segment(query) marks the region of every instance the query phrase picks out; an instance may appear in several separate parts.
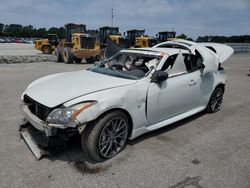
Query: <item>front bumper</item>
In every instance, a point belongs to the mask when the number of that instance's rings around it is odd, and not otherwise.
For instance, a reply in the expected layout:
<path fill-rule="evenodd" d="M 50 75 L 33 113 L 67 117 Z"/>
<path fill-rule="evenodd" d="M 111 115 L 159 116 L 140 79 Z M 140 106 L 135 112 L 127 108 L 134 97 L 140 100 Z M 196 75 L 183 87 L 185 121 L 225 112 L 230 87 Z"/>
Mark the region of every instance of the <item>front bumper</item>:
<path fill-rule="evenodd" d="M 68 128 L 62 125 L 48 124 L 48 123 L 40 119 L 32 113 L 31 112 L 26 104 L 22 104 L 21 106 L 23 113 L 24 117 L 24 121 L 19 130 L 21 136 L 24 140 L 28 146 L 31 151 L 38 160 L 42 158 L 43 156 L 47 155 L 51 155 L 59 151 L 64 139 L 67 140 L 67 138 L 75 134 L 76 129 L 73 128 L 65 129 Z"/>
<path fill-rule="evenodd" d="M 50 126 L 44 121 L 40 119 L 36 116 L 33 114 L 32 114 L 27 105 L 23 104 L 23 111 L 24 119 L 31 124 L 37 129 L 40 131 L 44 132 L 45 133 L 47 137 L 56 135 L 56 128 Z"/>

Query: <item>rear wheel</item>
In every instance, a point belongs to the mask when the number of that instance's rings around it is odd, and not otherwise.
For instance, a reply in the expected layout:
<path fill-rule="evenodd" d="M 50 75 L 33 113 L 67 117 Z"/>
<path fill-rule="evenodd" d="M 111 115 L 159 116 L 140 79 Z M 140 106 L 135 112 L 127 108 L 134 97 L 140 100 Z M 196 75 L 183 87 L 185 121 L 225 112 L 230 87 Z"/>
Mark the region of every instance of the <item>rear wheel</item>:
<path fill-rule="evenodd" d="M 51 54 L 52 53 L 52 49 L 51 46 L 43 46 L 42 49 L 43 54 Z"/>
<path fill-rule="evenodd" d="M 62 55 L 63 48 L 61 47 L 57 47 L 54 52 L 54 54 L 56 57 L 56 61 L 59 62 L 63 62 L 63 58 Z"/>
<path fill-rule="evenodd" d="M 211 96 L 210 100 L 207 107 L 207 112 L 212 113 L 219 111 L 223 100 L 224 88 L 224 87 L 220 85 L 221 86 L 217 86 L 213 92 Z"/>
<path fill-rule="evenodd" d="M 115 111 L 108 113 L 103 117 L 95 122 L 94 124 L 90 124 L 83 133 L 81 138 L 83 150 L 87 155 L 90 159 L 90 160 L 98 162 L 104 161 L 113 157 L 123 150 L 126 144 L 127 139 L 129 130 L 128 119 L 124 113 L 120 111 Z"/>
<path fill-rule="evenodd" d="M 73 63 L 73 57 L 74 59 L 72 52 L 71 53 L 71 48 L 67 47 L 65 47 L 63 53 L 63 59 L 66 64 L 69 64 Z"/>

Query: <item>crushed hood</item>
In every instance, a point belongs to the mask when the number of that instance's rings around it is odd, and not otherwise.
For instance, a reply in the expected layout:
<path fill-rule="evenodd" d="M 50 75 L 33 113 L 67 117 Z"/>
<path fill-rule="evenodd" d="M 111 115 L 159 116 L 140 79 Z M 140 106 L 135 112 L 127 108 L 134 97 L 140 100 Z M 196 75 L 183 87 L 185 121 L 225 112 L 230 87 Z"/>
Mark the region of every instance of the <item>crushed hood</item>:
<path fill-rule="evenodd" d="M 113 88 L 127 85 L 136 83 L 138 80 L 133 80 L 120 78 L 101 74 L 85 70 L 80 70 L 82 71 L 78 71 L 63 73 L 56 74 L 44 77 L 37 80 L 30 84 L 24 93 L 34 100 L 48 107 L 54 107 L 64 103 L 78 97 L 91 93 L 99 91 Z"/>

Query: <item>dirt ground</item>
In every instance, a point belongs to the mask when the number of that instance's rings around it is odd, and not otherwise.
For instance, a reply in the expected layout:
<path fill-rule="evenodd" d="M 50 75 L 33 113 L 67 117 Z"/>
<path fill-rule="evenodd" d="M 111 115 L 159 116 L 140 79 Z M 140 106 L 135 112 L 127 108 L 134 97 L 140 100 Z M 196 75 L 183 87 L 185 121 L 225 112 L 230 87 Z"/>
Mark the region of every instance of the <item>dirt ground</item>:
<path fill-rule="evenodd" d="M 228 76 L 228 81 L 222 108 L 218 113 L 212 114 L 201 113 L 162 129 L 149 133 L 129 142 L 128 146 L 117 157 L 102 164 L 92 165 L 85 162 L 84 154 L 77 139 L 65 145 L 60 152 L 53 156 L 47 157 L 37 161 L 29 150 L 24 141 L 20 139 L 18 130 L 22 115 L 19 105 L 21 95 L 29 83 L 40 77 L 54 73 L 83 69 L 90 65 L 68 65 L 60 63 L 42 63 L 9 65 L 5 64 L 0 64 L 0 168 L 0 187 L 127 187 L 162 187 L 181 188 L 185 187 L 210 188 L 250 188 L 250 78 L 247 74 L 250 67 L 250 54 L 233 55 L 225 64 L 224 67 Z"/>

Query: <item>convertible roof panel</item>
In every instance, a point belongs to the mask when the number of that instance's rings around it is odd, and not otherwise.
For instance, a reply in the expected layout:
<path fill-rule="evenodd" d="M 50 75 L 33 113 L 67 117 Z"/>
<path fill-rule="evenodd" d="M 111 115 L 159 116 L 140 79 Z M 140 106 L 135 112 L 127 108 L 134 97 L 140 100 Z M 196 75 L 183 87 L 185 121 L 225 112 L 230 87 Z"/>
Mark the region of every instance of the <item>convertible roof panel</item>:
<path fill-rule="evenodd" d="M 234 52 L 233 48 L 229 46 L 224 44 L 214 43 L 199 43 L 199 44 L 204 46 L 208 48 L 214 52 L 218 57 L 220 63 L 222 63 L 226 61 Z"/>

